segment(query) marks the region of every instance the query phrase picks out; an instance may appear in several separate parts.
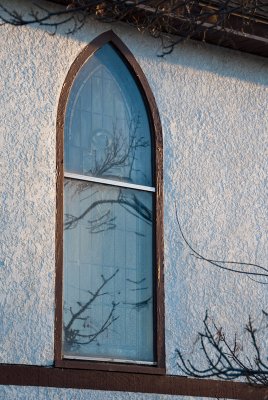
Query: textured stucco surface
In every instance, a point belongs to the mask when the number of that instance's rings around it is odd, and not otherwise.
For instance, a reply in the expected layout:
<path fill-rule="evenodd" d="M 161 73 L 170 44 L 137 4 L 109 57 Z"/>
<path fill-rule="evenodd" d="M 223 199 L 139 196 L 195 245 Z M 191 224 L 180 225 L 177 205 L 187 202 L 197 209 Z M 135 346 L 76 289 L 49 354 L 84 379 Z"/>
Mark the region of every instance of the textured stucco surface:
<path fill-rule="evenodd" d="M 231 334 L 238 332 L 241 336 L 249 314 L 256 319 L 267 304 L 267 286 L 254 282 L 247 277 L 216 269 L 204 262 L 194 258 L 181 237 L 175 215 L 176 206 L 184 233 L 195 249 L 208 258 L 245 261 L 267 266 L 268 254 L 267 226 L 268 214 L 267 200 L 268 196 L 268 60 L 218 48 L 194 43 L 180 45 L 171 55 L 158 59 L 159 42 L 120 25 L 112 27 L 134 54 L 143 69 L 156 99 L 162 123 L 164 143 L 165 277 L 166 351 L 167 374 L 180 374 L 176 364 L 175 350 L 178 346 L 185 351 L 192 348 L 206 310 Z M 75 35 L 67 36 L 63 30 L 53 37 L 38 27 L 14 28 L 9 26 L 1 27 L 0 70 L 0 102 L 1 196 L 0 305 L 0 363 L 49 365 L 53 363 L 55 241 L 55 124 L 59 94 L 70 65 L 84 46 L 102 32 L 110 29 L 110 25 L 91 22 Z M 5 387 L 6 398 L 13 398 L 15 387 Z M 25 387 L 17 398 L 32 398 Z M 91 398 L 90 390 L 86 396 L 77 391 L 74 398 Z M 37 389 L 40 398 L 48 398 L 44 389 Z M 48 389 L 63 399 L 61 390 Z M 167 399 L 163 396 L 149 396 L 154 399 Z"/>
<path fill-rule="evenodd" d="M 0 398 L 7 400 L 36 400 L 34 399 L 43 400 L 108 400 L 178 400 L 210 400 L 207 398 L 200 398 L 188 396 L 175 396 L 151 394 L 137 393 L 108 392 L 102 391 L 81 390 L 61 389 L 37 387 L 6 386 L 0 386 Z"/>

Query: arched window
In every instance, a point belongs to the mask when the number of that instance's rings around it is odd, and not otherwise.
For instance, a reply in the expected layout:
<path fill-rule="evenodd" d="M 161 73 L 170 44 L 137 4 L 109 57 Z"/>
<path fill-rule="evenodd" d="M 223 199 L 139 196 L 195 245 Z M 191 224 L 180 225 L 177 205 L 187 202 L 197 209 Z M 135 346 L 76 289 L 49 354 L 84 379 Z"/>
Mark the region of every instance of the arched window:
<path fill-rule="evenodd" d="M 56 299 L 56 342 L 55 359 L 61 365 L 90 365 L 90 361 L 107 363 L 151 366 L 151 368 L 163 367 L 163 298 L 161 185 L 162 157 L 159 119 L 152 94 L 138 65 L 131 54 L 114 33 L 108 31 L 86 47 L 70 68 L 60 99 L 58 118 L 58 215 Z"/>

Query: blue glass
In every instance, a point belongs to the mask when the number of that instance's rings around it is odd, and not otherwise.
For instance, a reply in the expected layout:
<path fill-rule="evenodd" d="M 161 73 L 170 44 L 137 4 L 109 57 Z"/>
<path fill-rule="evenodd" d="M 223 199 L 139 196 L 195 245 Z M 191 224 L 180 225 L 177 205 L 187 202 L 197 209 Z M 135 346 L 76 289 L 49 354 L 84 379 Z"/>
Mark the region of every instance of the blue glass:
<path fill-rule="evenodd" d="M 153 283 L 152 274 L 153 268 L 152 245 L 152 193 L 76 180 L 65 179 L 64 198 L 64 301 L 63 352 L 65 356 L 75 356 L 102 359 L 154 362 L 153 335 Z"/>
<path fill-rule="evenodd" d="M 119 54 L 110 44 L 106 44 L 89 59 L 80 70 L 71 89 L 67 106 L 65 122 L 65 170 L 72 173 L 122 181 L 149 186 L 153 186 L 152 180 L 151 157 L 151 139 L 150 126 L 146 108 L 141 93 L 133 76 Z"/>

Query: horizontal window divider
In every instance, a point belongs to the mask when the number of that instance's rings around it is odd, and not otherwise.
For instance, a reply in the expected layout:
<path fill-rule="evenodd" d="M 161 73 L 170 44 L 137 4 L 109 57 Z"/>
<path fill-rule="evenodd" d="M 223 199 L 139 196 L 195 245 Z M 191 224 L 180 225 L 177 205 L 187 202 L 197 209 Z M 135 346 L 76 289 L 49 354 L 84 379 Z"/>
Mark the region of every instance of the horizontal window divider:
<path fill-rule="evenodd" d="M 89 361 L 93 361 L 100 362 L 98 361 L 107 362 L 112 362 L 128 364 L 148 365 L 152 366 L 157 364 L 156 362 L 146 361 L 128 360 L 112 358 L 91 357 L 75 356 L 68 356 L 64 355 L 64 359 L 69 360 L 74 360 Z"/>
<path fill-rule="evenodd" d="M 63 177 L 67 178 L 85 181 L 103 184 L 107 185 L 120 187 L 138 190 L 151 192 L 155 192 L 155 188 L 153 187 L 141 185 L 134 184 L 126 182 L 95 177 L 73 173 L 65 172 Z"/>

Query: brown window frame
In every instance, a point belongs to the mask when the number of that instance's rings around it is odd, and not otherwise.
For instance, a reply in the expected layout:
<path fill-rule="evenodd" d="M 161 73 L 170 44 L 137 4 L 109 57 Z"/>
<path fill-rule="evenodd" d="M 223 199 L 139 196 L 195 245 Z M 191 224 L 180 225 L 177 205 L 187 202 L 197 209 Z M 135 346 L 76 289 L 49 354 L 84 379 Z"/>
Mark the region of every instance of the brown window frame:
<path fill-rule="evenodd" d="M 56 143 L 57 147 L 56 160 L 57 171 L 56 220 L 56 268 L 55 301 L 56 305 L 55 314 L 55 367 L 64 368 L 87 369 L 137 373 L 160 374 L 165 374 L 165 352 L 164 329 L 164 294 L 163 247 L 163 149 L 161 123 L 155 100 L 146 78 L 139 65 L 130 51 L 114 32 L 110 30 L 101 34 L 83 49 L 72 64 L 66 77 L 60 96 L 57 117 L 57 136 Z M 154 221 L 155 225 L 154 240 L 154 257 L 155 261 L 154 280 L 154 311 L 155 329 L 154 336 L 156 365 L 152 366 L 106 362 L 63 359 L 62 353 L 62 304 L 63 282 L 63 192 L 64 170 L 64 121 L 67 102 L 71 87 L 82 65 L 99 49 L 108 43 L 112 44 L 119 52 L 136 81 L 145 103 L 149 117 L 152 135 L 152 146 L 154 157 L 152 157 L 155 185 Z"/>

